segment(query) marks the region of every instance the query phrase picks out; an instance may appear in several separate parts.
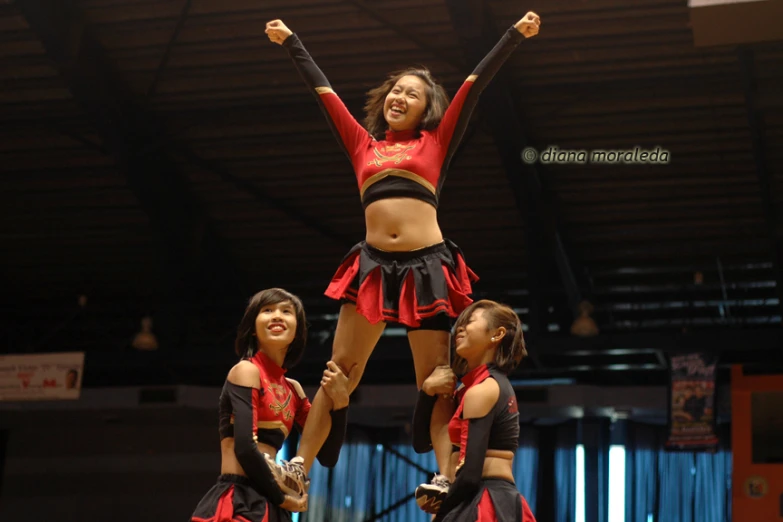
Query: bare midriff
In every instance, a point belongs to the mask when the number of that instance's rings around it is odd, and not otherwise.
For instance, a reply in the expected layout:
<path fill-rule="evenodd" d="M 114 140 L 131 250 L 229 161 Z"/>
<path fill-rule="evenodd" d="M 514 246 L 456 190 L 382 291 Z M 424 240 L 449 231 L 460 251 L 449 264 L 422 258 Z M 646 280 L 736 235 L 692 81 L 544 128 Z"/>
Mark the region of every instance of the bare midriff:
<path fill-rule="evenodd" d="M 487 450 L 484 461 L 482 473 L 482 478 L 500 478 L 514 483 L 514 479 L 512 469 L 514 452 L 505 450 Z M 455 470 L 459 462 L 459 452 L 454 452 L 451 456 L 451 470 Z M 454 476 L 452 471 L 452 478 Z"/>
<path fill-rule="evenodd" d="M 389 198 L 373 202 L 365 210 L 366 232 L 366 242 L 370 245 L 381 250 L 391 252 L 404 252 L 417 250 L 443 242 L 443 237 L 437 219 L 437 210 L 431 205 L 423 201 L 411 198 Z"/>
<path fill-rule="evenodd" d="M 230 474 L 246 476 L 246 474 L 237 460 L 234 450 L 234 438 L 228 437 L 221 440 L 221 474 Z M 259 452 L 268 454 L 274 458 L 277 451 L 274 447 L 263 443 L 257 443 Z"/>

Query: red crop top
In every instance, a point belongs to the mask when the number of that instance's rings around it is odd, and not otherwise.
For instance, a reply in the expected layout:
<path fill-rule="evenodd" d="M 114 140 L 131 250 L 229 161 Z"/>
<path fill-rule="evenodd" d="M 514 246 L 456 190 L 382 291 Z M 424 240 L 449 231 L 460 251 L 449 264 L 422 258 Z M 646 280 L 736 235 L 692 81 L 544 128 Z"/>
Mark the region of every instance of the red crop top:
<path fill-rule="evenodd" d="M 234 440 L 234 453 L 245 474 L 249 477 L 255 489 L 276 506 L 284 503 L 284 496 L 273 476 L 266 461 L 266 457 L 259 451 L 258 442 L 280 449 L 294 425 L 302 431 L 310 409 L 310 403 L 304 393 L 300 394 L 290 380 L 284 377 L 285 371 L 260 350 L 250 360 L 258 370 L 261 388 L 241 386 L 226 380 L 219 399 L 219 432 L 221 440 L 231 436 Z M 319 462 L 326 467 L 332 467 L 336 464 L 347 427 L 347 407 L 331 411 L 331 428 L 326 441 L 317 455 Z"/>
<path fill-rule="evenodd" d="M 250 361 L 259 369 L 261 389 L 252 388 L 252 400 L 254 439 L 258 442 L 266 444 L 279 450 L 291 431 L 294 424 L 301 430 L 305 423 L 311 405 L 306 396 L 300 396 L 293 385 L 285 376 L 286 370 L 280 367 L 265 354 L 259 350 Z M 234 436 L 234 414 L 230 398 L 225 389 L 220 398 L 219 419 L 220 439 Z"/>
<path fill-rule="evenodd" d="M 355 172 L 363 206 L 384 198 L 405 197 L 423 200 L 437 208 L 440 194 L 450 162 L 463 136 L 479 95 L 524 37 L 512 26 L 462 85 L 447 109 L 439 125 L 434 130 L 387 132 L 383 138 L 371 136 L 352 116 L 304 47 L 296 34 L 292 34 L 283 43 L 303 79 L 314 93 L 335 135 L 352 164 Z"/>

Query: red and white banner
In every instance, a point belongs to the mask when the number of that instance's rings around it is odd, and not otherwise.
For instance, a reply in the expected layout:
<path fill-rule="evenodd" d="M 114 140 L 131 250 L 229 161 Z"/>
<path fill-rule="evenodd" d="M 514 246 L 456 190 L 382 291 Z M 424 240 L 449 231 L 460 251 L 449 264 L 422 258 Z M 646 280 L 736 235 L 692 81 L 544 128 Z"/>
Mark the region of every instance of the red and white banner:
<path fill-rule="evenodd" d="M 68 352 L 64 353 L 0 355 L 0 401 L 35 401 L 58 400 L 75 400 L 79 398 L 84 364 L 84 352 Z"/>

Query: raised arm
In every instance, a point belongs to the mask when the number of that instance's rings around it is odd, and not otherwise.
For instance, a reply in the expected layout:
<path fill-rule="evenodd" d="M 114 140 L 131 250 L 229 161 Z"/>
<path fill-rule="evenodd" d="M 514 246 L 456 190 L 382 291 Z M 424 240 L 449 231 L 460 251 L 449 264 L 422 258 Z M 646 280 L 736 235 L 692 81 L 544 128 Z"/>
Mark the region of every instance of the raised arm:
<path fill-rule="evenodd" d="M 479 96 L 523 39 L 532 37 L 539 33 L 540 19 L 534 12 L 528 12 L 524 17 L 506 31 L 502 38 L 477 66 L 472 73 L 465 81 L 451 102 L 437 130 L 437 138 L 442 147 L 447 150 L 443 165 L 447 167 L 463 136 L 473 111 L 478 101 Z"/>
<path fill-rule="evenodd" d="M 354 118 L 334 91 L 324 74 L 316 64 L 298 37 L 280 20 L 275 20 L 267 23 L 265 31 L 272 42 L 282 45 L 287 51 L 300 75 L 315 97 L 327 120 L 333 133 L 349 158 L 353 162 L 354 152 L 358 150 L 371 141 L 369 134 Z"/>
<path fill-rule="evenodd" d="M 261 393 L 260 388 L 260 379 L 258 371 L 252 363 L 243 360 L 233 368 L 228 376 L 227 388 L 234 413 L 234 450 L 237 460 L 245 473 L 252 482 L 255 488 L 273 504 L 280 506 L 288 505 L 295 501 L 282 493 L 270 471 L 264 456 L 258 449 L 256 441 L 255 421 L 253 413 L 253 394 Z"/>
<path fill-rule="evenodd" d="M 484 462 L 494 417 L 493 413 L 501 392 L 498 384 L 493 378 L 489 378 L 467 390 L 464 400 L 463 411 L 463 419 L 469 420 L 462 425 L 460 458 L 456 471 L 456 477 L 454 482 L 450 487 L 447 496 L 434 520 L 438 521 L 443 520 L 447 513 L 463 502 L 473 497 L 478 489 L 482 476 Z"/>

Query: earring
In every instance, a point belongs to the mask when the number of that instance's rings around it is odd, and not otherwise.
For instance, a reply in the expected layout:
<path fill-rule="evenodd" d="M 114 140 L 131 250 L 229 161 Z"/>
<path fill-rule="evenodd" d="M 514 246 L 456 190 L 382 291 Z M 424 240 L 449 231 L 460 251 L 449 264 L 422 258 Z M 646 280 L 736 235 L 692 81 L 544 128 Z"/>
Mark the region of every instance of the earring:
<path fill-rule="evenodd" d="M 492 337 L 491 340 L 492 341 L 494 342 L 496 340 L 495 337 Z"/>

